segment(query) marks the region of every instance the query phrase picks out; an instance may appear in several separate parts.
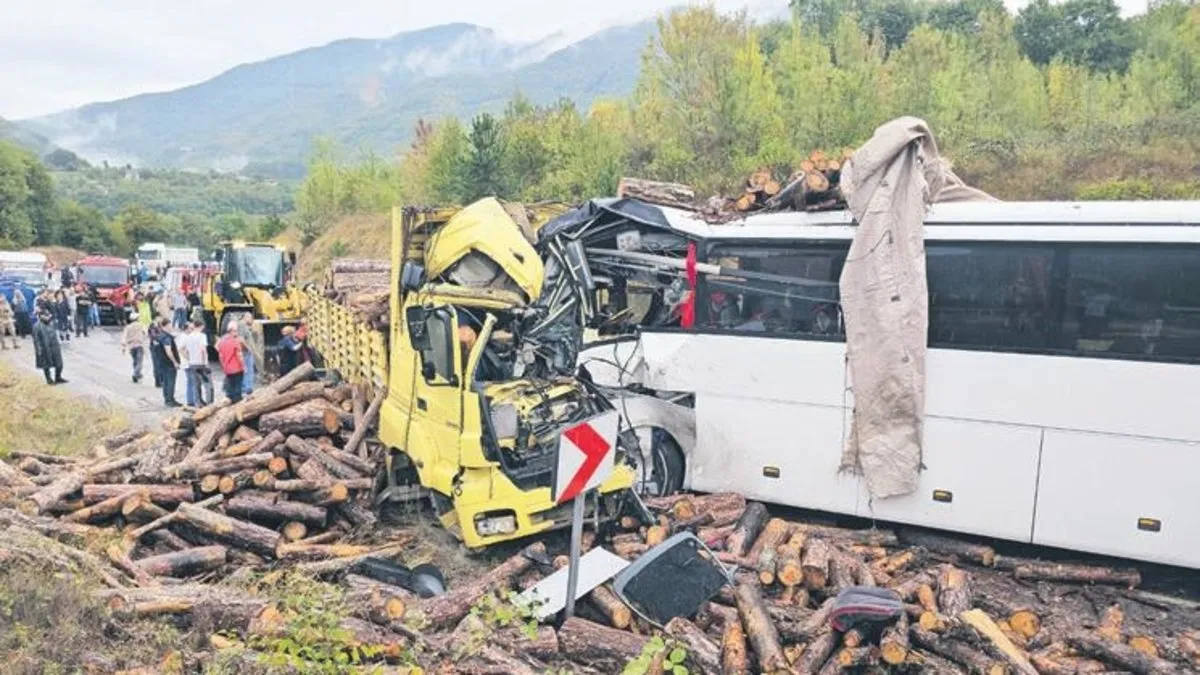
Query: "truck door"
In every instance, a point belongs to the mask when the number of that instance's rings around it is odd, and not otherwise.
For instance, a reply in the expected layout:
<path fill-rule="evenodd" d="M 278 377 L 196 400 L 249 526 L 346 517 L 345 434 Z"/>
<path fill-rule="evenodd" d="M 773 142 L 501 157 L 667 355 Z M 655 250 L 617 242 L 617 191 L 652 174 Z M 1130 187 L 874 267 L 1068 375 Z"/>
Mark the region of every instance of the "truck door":
<path fill-rule="evenodd" d="M 413 347 L 418 354 L 417 370 L 414 374 L 414 396 L 411 405 L 413 428 L 406 450 L 420 465 L 425 484 L 451 495 L 452 482 L 460 467 L 459 449 L 462 432 L 462 357 L 457 338 L 458 325 L 455 311 L 449 306 L 431 307 L 409 307 L 406 311 L 406 321 Z"/>

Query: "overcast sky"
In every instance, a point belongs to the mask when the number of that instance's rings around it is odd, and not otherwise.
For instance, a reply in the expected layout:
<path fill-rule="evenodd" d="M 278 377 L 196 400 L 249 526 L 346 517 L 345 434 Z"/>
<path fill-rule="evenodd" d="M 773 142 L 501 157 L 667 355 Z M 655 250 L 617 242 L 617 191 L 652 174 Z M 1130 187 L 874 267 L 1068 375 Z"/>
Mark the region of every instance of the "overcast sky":
<path fill-rule="evenodd" d="M 149 91 L 163 91 L 202 81 L 240 63 L 255 61 L 348 37 L 378 38 L 443 23 L 468 22 L 495 29 L 500 35 L 515 40 L 531 40 L 558 32 L 581 36 L 611 25 L 636 21 L 688 0 L 364 0 L 0 0 L 0 117 L 15 119 L 40 115 L 91 102 L 116 99 Z M 728 10 L 750 5 L 754 14 L 782 11 L 787 0 L 715 0 L 719 9 Z M 1147 0 L 1117 0 L 1126 12 L 1144 11 Z"/>

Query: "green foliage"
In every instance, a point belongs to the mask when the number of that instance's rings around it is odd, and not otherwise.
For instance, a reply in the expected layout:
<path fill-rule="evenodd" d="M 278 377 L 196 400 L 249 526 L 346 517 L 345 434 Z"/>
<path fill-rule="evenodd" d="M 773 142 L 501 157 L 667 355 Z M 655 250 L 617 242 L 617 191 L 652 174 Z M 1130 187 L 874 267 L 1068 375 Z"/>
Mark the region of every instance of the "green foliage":
<path fill-rule="evenodd" d="M 660 636 L 654 636 L 644 646 L 641 654 L 629 662 L 622 671 L 622 675 L 643 675 L 649 672 L 653 663 L 661 656 L 662 660 L 663 672 L 673 675 L 688 675 L 689 671 L 685 664 L 687 657 L 687 652 L 680 643 L 673 640 L 665 640 Z"/>
<path fill-rule="evenodd" d="M 286 574 L 273 579 L 263 590 L 275 600 L 285 621 L 280 630 L 250 637 L 248 646 L 263 653 L 259 658 L 267 666 L 307 673 L 335 674 L 367 672 L 363 667 L 384 663 L 378 647 L 358 644 L 353 633 L 342 626 L 342 618 L 351 613 L 339 588 L 298 574 Z"/>
<path fill-rule="evenodd" d="M 44 166 L 31 154 L 9 143 L 0 141 L 0 248 L 23 248 L 36 243 L 49 243 L 54 240 L 58 224 L 54 217 L 54 198 L 52 185 Z"/>
<path fill-rule="evenodd" d="M 500 174 L 503 149 L 503 141 L 500 124 L 493 115 L 485 113 L 476 117 L 472 122 L 469 138 L 470 147 L 465 169 L 465 201 L 473 201 L 483 196 L 498 195 L 503 191 L 501 172 Z"/>
<path fill-rule="evenodd" d="M 1046 0 L 1035 0 L 1019 12 L 1015 25 L 1015 33 L 1025 55 L 1035 63 L 1045 65 L 1057 58 L 1098 71 L 1114 71 L 1123 72 L 1128 68 L 1134 49 L 1134 34 L 1129 24 L 1120 17 L 1119 8 L 1113 0 L 1069 0 L 1055 5 Z"/>

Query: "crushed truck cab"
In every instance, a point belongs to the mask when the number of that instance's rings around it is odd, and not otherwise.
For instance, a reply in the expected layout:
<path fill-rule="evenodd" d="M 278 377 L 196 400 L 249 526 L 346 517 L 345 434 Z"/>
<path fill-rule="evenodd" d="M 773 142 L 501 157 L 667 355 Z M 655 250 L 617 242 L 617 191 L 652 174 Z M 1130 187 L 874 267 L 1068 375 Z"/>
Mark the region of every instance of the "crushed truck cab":
<path fill-rule="evenodd" d="M 348 379 L 388 388 L 379 419 L 379 438 L 389 451 L 386 495 L 406 484 L 418 483 L 429 491 L 442 523 L 472 549 L 526 536 L 569 524 L 570 507 L 560 508 L 552 501 L 551 490 L 560 430 L 612 409 L 611 403 L 587 382 L 537 365 L 554 359 L 538 351 L 549 348 L 522 337 L 546 318 L 538 303 L 546 276 L 542 260 L 532 243 L 533 225 L 540 217 L 521 206 L 485 199 L 460 210 L 397 210 L 393 216 L 387 358 L 382 368 L 368 330 L 353 325 L 351 316 L 315 291 L 308 292 L 311 344 Z M 631 432 L 618 439 L 616 470 L 599 489 L 601 515 L 616 515 L 636 475 L 631 453 L 623 450 L 637 439 Z"/>

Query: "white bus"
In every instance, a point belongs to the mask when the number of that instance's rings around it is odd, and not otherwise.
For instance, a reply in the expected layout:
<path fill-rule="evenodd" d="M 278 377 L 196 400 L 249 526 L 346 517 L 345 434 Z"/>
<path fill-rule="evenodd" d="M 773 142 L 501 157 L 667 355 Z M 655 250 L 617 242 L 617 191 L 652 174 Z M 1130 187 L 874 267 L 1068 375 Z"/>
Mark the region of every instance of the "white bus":
<path fill-rule="evenodd" d="M 763 274 L 698 276 L 695 325 L 690 329 L 641 327 L 634 341 L 601 344 L 586 351 L 580 362 L 600 384 L 636 384 L 661 392 L 675 392 L 694 400 L 694 439 L 680 440 L 686 465 L 684 487 L 702 491 L 734 490 L 768 502 L 1200 569 L 1200 202 L 1072 203 L 977 202 L 934 205 L 927 216 L 925 232 L 930 302 L 923 465 L 916 493 L 871 501 L 861 478 L 838 470 L 854 404 L 835 291 L 854 231 L 849 212 L 764 214 L 725 224 L 708 224 L 685 212 L 662 208 L 652 217 L 625 221 L 631 231 L 658 219 L 656 232 L 683 236 L 696 244 L 698 260 Z"/>

